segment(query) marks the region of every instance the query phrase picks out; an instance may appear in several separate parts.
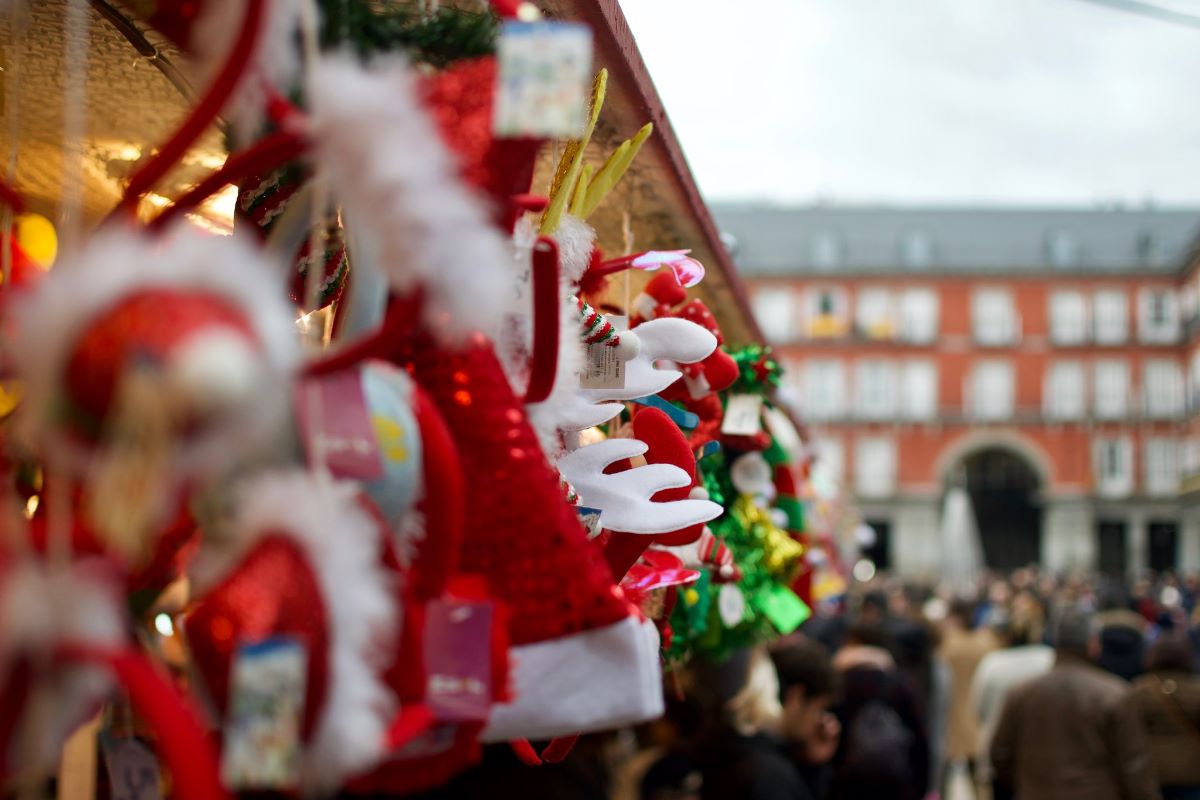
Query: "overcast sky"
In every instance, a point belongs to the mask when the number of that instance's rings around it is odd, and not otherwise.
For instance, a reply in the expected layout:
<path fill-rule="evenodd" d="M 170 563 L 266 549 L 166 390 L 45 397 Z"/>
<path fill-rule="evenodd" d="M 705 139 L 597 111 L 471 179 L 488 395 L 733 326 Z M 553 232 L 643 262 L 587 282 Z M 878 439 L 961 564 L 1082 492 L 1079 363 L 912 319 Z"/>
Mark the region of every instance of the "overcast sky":
<path fill-rule="evenodd" d="M 710 200 L 766 199 L 784 202 L 1008 203 L 1091 204 L 1099 201 L 1200 203 L 1200 31 L 1074 0 L 621 0 L 623 8 L 702 190 Z M 1200 0 L 1156 0 L 1161 5 L 1200 15 Z"/>

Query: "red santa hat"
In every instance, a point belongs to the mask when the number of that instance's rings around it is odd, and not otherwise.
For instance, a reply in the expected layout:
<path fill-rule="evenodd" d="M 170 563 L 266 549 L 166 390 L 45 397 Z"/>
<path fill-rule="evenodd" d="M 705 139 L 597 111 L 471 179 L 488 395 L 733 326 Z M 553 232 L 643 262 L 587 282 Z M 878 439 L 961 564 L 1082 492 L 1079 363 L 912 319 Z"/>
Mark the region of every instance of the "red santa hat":
<path fill-rule="evenodd" d="M 356 486 L 298 471 L 263 475 L 244 486 L 235 501 L 234 517 L 228 526 L 210 532 L 192 568 L 193 584 L 201 598 L 186 621 L 186 634 L 196 666 L 219 719 L 229 707 L 231 670 L 240 646 L 279 636 L 295 638 L 307 652 L 300 788 L 306 793 L 330 793 L 352 776 L 371 768 L 386 752 L 388 728 L 396 710 L 396 698 L 382 676 L 393 658 L 400 614 L 395 576 L 384 569 L 384 535 L 379 521 Z"/>
<path fill-rule="evenodd" d="M 657 633 L 624 597 L 596 548 L 591 545 L 575 510 L 565 502 L 555 469 L 547 462 L 519 399 L 514 395 L 488 342 L 476 336 L 468 348 L 443 350 L 423 336 L 409 341 L 401 359 L 410 365 L 416 381 L 428 391 L 448 424 L 463 460 L 465 481 L 474 496 L 466 508 L 462 570 L 486 576 L 492 593 L 508 607 L 515 668 L 512 703 L 495 707 L 483 736 L 484 740 L 538 739 L 621 726 L 659 716 L 662 705 Z"/>
<path fill-rule="evenodd" d="M 18 419 L 21 433 L 43 449 L 56 468 L 81 473 L 95 465 L 97 455 L 109 445 L 125 403 L 145 400 L 151 408 L 140 409 L 161 418 L 172 445 L 168 468 L 177 476 L 195 476 L 256 450 L 277 433 L 286 417 L 289 379 L 299 354 L 292 311 L 283 298 L 279 272 L 259 252 L 235 238 L 206 236 L 185 227 L 158 241 L 126 230 L 109 230 L 97 235 L 75 259 L 47 275 L 19 310 L 17 360 L 28 391 Z M 151 391 L 135 393 L 140 378 Z"/>

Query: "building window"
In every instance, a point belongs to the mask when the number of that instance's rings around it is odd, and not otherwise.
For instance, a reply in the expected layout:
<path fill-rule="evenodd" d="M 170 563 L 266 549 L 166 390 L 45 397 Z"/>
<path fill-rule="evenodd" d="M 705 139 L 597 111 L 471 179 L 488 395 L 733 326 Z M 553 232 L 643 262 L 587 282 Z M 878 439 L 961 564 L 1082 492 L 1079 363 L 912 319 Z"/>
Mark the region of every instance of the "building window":
<path fill-rule="evenodd" d="M 934 246 L 932 237 L 926 231 L 910 231 L 904 235 L 901 245 L 901 255 L 904 266 L 919 269 L 927 268 L 932 265 L 934 258 Z"/>
<path fill-rule="evenodd" d="M 1181 462 L 1181 467 L 1182 475 L 1186 477 L 1190 477 L 1200 472 L 1200 439 L 1193 437 L 1185 440 L 1182 445 Z"/>
<path fill-rule="evenodd" d="M 1012 366 L 1008 361 L 987 360 L 975 363 L 971 376 L 971 384 L 969 393 L 970 413 L 975 419 L 987 421 L 997 421 L 1011 418 L 1013 412 L 1014 378 Z"/>
<path fill-rule="evenodd" d="M 804 369 L 803 408 L 808 416 L 815 420 L 825 420 L 838 418 L 846 414 L 846 370 L 842 361 L 830 359 L 814 359 L 806 362 Z"/>
<path fill-rule="evenodd" d="M 858 361 L 856 369 L 856 384 L 857 406 L 860 417 L 871 420 L 885 420 L 895 417 L 898 391 L 895 364 L 891 361 L 876 359 Z"/>
<path fill-rule="evenodd" d="M 938 332 L 938 319 L 939 313 L 938 296 L 933 289 L 908 289 L 901 294 L 900 305 L 899 338 L 906 342 L 916 344 L 930 344 L 936 340 Z"/>
<path fill-rule="evenodd" d="M 1200 409 L 1200 350 L 1192 352 L 1190 370 L 1190 381 L 1188 403 L 1189 410 L 1194 412 Z"/>
<path fill-rule="evenodd" d="M 1144 363 L 1142 392 L 1145 413 L 1152 418 L 1171 418 L 1182 414 L 1184 403 L 1184 388 L 1182 370 L 1175 361 L 1167 359 L 1150 359 Z"/>
<path fill-rule="evenodd" d="M 1011 294 L 1007 289 L 984 289 L 975 292 L 972 298 L 972 313 L 974 338 L 978 344 L 992 346 L 1012 344 L 1017 340 L 1019 328 Z"/>
<path fill-rule="evenodd" d="M 865 288 L 858 291 L 858 309 L 857 322 L 859 335 L 872 340 L 889 340 L 893 334 L 893 314 L 891 293 L 887 289 L 873 288 Z"/>
<path fill-rule="evenodd" d="M 1078 265 L 1080 256 L 1080 248 L 1078 240 L 1069 232 L 1061 230 L 1051 231 L 1047 237 L 1046 244 L 1046 253 L 1049 264 L 1056 268 L 1069 268 Z"/>
<path fill-rule="evenodd" d="M 1178 340 L 1180 331 L 1177 306 L 1174 292 L 1168 289 L 1143 288 L 1139 292 L 1138 300 L 1139 308 L 1139 337 L 1142 342 L 1170 344 Z"/>
<path fill-rule="evenodd" d="M 1082 293 L 1075 291 L 1056 291 L 1050 295 L 1050 331 L 1051 341 L 1057 345 L 1077 345 L 1087 342 L 1087 316 L 1086 301 Z"/>
<path fill-rule="evenodd" d="M 1085 371 L 1082 363 L 1078 361 L 1059 361 L 1051 365 L 1047 371 L 1044 386 L 1043 409 L 1047 417 L 1056 420 L 1078 420 L 1084 417 L 1086 410 Z"/>
<path fill-rule="evenodd" d="M 1133 449 L 1131 441 L 1128 437 L 1112 437 L 1094 439 L 1094 465 L 1096 492 L 1105 497 L 1121 497 L 1130 494 L 1133 488 Z"/>
<path fill-rule="evenodd" d="M 1094 415 L 1100 419 L 1117 419 L 1125 417 L 1128 413 L 1129 387 L 1129 366 L 1124 360 L 1098 360 L 1094 365 L 1093 376 L 1094 380 L 1093 401 Z"/>
<path fill-rule="evenodd" d="M 1126 294 L 1119 290 L 1103 290 L 1095 293 L 1093 303 L 1094 338 L 1097 344 L 1120 344 L 1125 342 L 1128 336 L 1128 316 Z"/>
<path fill-rule="evenodd" d="M 842 244 L 838 236 L 832 232 L 824 231 L 816 234 L 811 243 L 811 255 L 814 266 L 822 270 L 833 270 L 842 263 L 843 249 Z"/>
<path fill-rule="evenodd" d="M 837 488 L 843 484 L 845 472 L 844 461 L 844 450 L 842 442 L 837 439 L 822 439 L 817 442 L 814 449 L 814 459 L 811 476 L 814 488 L 821 496 L 831 496 L 836 493 Z"/>
<path fill-rule="evenodd" d="M 909 360 L 903 365 L 901 395 L 901 415 L 907 420 L 929 420 L 935 418 L 938 412 L 938 370 L 934 360 Z"/>
<path fill-rule="evenodd" d="M 848 325 L 848 304 L 845 291 L 839 288 L 827 287 L 811 288 L 806 294 L 806 331 L 808 336 L 815 339 L 838 338 L 846 336 Z"/>
<path fill-rule="evenodd" d="M 1179 487 L 1179 471 L 1178 448 L 1174 439 L 1166 438 L 1151 438 L 1145 442 L 1143 455 L 1144 479 L 1144 486 L 1147 494 L 1158 496 L 1167 496 L 1175 494 Z"/>
<path fill-rule="evenodd" d="M 896 456 L 894 441 L 885 437 L 865 437 L 857 441 L 855 451 L 855 487 L 859 496 L 876 498 L 891 496 L 895 490 Z"/>
<path fill-rule="evenodd" d="M 792 291 L 785 288 L 761 288 L 755 294 L 753 300 L 753 311 L 764 335 L 770 342 L 785 343 L 794 339 L 796 308 Z"/>

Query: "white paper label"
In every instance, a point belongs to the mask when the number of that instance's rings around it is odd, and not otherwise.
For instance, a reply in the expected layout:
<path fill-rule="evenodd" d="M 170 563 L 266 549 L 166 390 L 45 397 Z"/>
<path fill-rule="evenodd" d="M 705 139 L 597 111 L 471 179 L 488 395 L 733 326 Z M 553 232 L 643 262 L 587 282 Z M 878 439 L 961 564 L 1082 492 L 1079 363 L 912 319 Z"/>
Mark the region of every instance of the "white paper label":
<path fill-rule="evenodd" d="M 783 450 L 787 453 L 791 460 L 797 462 L 801 461 L 804 454 L 804 444 L 795 426 L 785 413 L 776 407 L 764 407 L 763 412 L 767 430 Z"/>
<path fill-rule="evenodd" d="M 763 398 L 759 395 L 735 394 L 730 397 L 727 403 L 721 429 L 722 434 L 737 436 L 750 436 L 758 434 L 762 429 L 761 415 Z"/>
<path fill-rule="evenodd" d="M 723 623 L 728 627 L 733 627 L 740 623 L 744 615 L 746 605 L 744 596 L 738 587 L 733 584 L 725 584 L 718 593 L 718 612 Z"/>
<path fill-rule="evenodd" d="M 586 101 L 590 85 L 593 43 L 590 29 L 583 24 L 556 22 L 529 23 L 510 21 L 503 24 L 497 44 L 498 67 L 493 132 L 497 137 L 580 138 L 586 122 Z"/>
<path fill-rule="evenodd" d="M 587 389 L 624 389 L 626 378 L 625 363 L 616 357 L 616 348 L 602 343 L 587 345 L 585 362 L 581 376 L 580 387 Z M 616 331 L 623 331 L 629 322 L 625 316 L 609 316 L 608 320 Z"/>
<path fill-rule="evenodd" d="M 236 652 L 231 670 L 231 685 L 222 756 L 222 779 L 229 789 L 282 789 L 295 787 L 298 778 L 300 747 L 300 731 L 305 701 L 307 665 L 306 648 L 299 642 L 289 637 L 277 637 L 242 646 Z"/>

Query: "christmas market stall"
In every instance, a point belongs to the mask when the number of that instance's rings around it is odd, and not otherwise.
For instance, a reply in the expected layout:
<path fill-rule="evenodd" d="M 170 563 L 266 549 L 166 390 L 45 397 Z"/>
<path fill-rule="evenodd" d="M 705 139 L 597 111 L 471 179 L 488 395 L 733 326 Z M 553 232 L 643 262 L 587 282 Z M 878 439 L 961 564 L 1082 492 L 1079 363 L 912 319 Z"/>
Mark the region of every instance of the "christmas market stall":
<path fill-rule="evenodd" d="M 640 724 L 663 713 L 663 673 L 793 632 L 809 614 L 816 566 L 829 573 L 805 511 L 831 495 L 813 489 L 808 434 L 777 398 L 781 369 L 759 336 L 734 270 L 615 2 L 404 3 L 357 0 L 9 0 L 2 4 L 3 227 L 0 544 L 0 781 L 30 792 L 55 783 L 60 797 L 133 796 L 151 783 L 175 797 L 205 800 L 248 791 L 401 795 L 436 788 L 477 763 L 486 744 L 508 747 L 529 765 L 563 759 L 580 734 Z"/>

